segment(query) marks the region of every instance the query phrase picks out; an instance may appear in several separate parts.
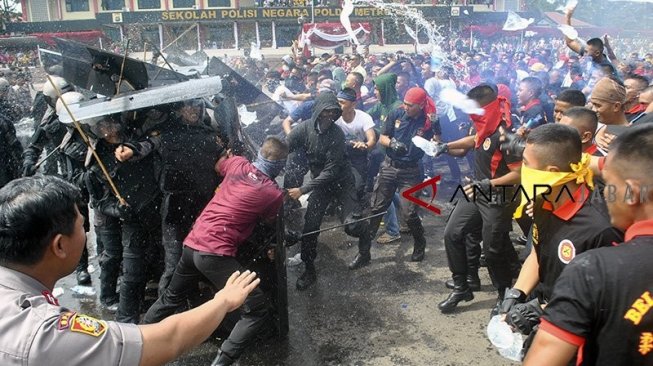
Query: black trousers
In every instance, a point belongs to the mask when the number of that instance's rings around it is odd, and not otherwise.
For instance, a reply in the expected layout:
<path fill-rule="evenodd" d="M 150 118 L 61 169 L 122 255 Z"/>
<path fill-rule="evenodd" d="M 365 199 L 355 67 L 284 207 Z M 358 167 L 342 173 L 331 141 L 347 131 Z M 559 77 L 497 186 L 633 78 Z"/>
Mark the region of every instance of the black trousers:
<path fill-rule="evenodd" d="M 159 281 L 159 297 L 169 284 L 177 264 L 181 256 L 184 239 L 190 231 L 196 218 L 209 201 L 211 197 L 200 193 L 186 192 L 164 192 L 163 196 L 161 213 L 162 219 L 162 244 L 164 252 L 164 270 Z"/>
<path fill-rule="evenodd" d="M 513 203 L 494 204 L 478 198 L 476 202 L 471 202 L 461 199 L 457 203 L 445 227 L 444 238 L 449 267 L 452 274 L 466 276 L 470 267 L 468 262 L 467 249 L 468 235 L 476 236 L 481 235 L 483 240 L 483 250 L 485 254 L 489 273 L 494 287 L 501 292 L 512 285 L 513 270 L 518 261 L 517 255 L 509 236 L 512 226 L 512 215 L 517 205 Z"/>
<path fill-rule="evenodd" d="M 98 210 L 95 210 L 94 223 L 98 247 L 102 247 L 102 250 L 98 249 L 100 271 L 100 299 L 102 304 L 107 305 L 111 305 L 119 301 L 119 297 L 116 291 L 118 278 L 120 274 L 120 267 L 122 260 L 121 223 L 119 218 L 105 215 Z"/>
<path fill-rule="evenodd" d="M 422 175 L 420 167 L 416 164 L 409 167 L 400 167 L 394 166 L 390 158 L 386 158 L 382 165 L 375 184 L 371 199 L 371 214 L 374 215 L 386 211 L 390 205 L 397 189 L 401 193 L 410 188 L 422 182 Z M 402 202 L 401 209 L 401 217 L 406 223 L 410 230 L 415 242 L 415 247 L 424 247 L 426 243 L 424 235 L 424 231 L 419 213 L 419 206 L 411 202 Z M 382 216 L 378 216 L 370 219 L 370 237 L 375 237 L 382 220 Z"/>
<path fill-rule="evenodd" d="M 140 318 L 141 303 L 144 296 L 144 292 L 148 277 L 152 272 L 159 262 L 158 256 L 161 250 L 161 219 L 158 207 L 156 200 L 151 202 L 132 217 L 126 218 L 122 223 L 123 271 L 123 277 L 120 289 L 120 298 L 116 321 L 127 323 L 138 323 Z"/>
<path fill-rule="evenodd" d="M 302 232 L 306 233 L 319 230 L 327 207 L 334 199 L 342 208 L 340 220 L 344 223 L 361 218 L 362 214 L 363 203 L 361 198 L 356 190 L 356 179 L 362 179 L 353 168 L 351 173 L 339 181 L 335 182 L 327 187 L 313 190 L 308 199 L 308 204 L 304 219 L 304 227 Z M 371 244 L 368 227 L 366 220 L 344 227 L 347 234 L 358 238 L 359 251 L 369 251 Z M 301 250 L 301 258 L 308 265 L 312 265 L 317 255 L 318 233 L 306 236 L 302 238 Z"/>
<path fill-rule="evenodd" d="M 244 270 L 234 258 L 214 255 L 200 252 L 185 246 L 169 285 L 165 291 L 146 313 L 143 320 L 145 324 L 155 323 L 175 313 L 181 308 L 187 304 L 188 297 L 195 291 L 199 280 L 207 280 L 217 289 L 223 288 L 227 280 L 234 271 L 240 271 Z M 260 288 L 256 288 L 249 294 L 240 310 L 242 316 L 231 332 L 230 336 L 224 341 L 221 347 L 222 351 L 232 358 L 238 358 L 244 349 L 252 340 L 267 321 L 269 316 L 268 306 L 265 295 Z"/>

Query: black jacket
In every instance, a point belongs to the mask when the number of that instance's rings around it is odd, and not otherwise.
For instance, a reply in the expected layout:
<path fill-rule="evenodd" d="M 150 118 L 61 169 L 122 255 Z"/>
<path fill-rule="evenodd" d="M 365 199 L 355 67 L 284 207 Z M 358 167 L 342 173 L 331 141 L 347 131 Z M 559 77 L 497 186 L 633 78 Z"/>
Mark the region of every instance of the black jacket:
<path fill-rule="evenodd" d="M 300 187 L 301 193 L 307 193 L 315 189 L 327 189 L 331 187 L 335 187 L 334 183 L 346 179 L 350 178 L 351 172 L 349 161 L 345 158 L 345 139 L 344 132 L 334 123 L 325 131 L 318 131 L 317 119 L 321 112 L 327 109 L 341 109 L 334 94 L 329 92 L 325 92 L 318 95 L 316 99 L 311 119 L 303 122 L 293 129 L 287 138 L 290 151 L 304 150 L 306 153 L 312 180 Z"/>
<path fill-rule="evenodd" d="M 15 128 L 13 124 L 10 120 L 0 116 L 0 187 L 4 186 L 8 182 L 21 176 L 22 152 L 22 147 L 16 136 Z"/>

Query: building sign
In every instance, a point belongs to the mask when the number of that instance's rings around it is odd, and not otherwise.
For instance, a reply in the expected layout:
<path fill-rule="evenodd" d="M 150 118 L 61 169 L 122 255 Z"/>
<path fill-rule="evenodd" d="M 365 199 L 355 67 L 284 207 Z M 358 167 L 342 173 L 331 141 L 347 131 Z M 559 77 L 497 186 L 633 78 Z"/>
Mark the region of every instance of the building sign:
<path fill-rule="evenodd" d="M 290 19 L 294 20 L 301 17 L 307 18 L 311 16 L 311 8 L 264 8 L 254 9 L 242 8 L 240 9 L 195 10 L 166 11 L 161 12 L 160 21 L 184 21 L 207 20 L 229 20 L 252 19 Z M 387 15 L 384 10 L 368 7 L 354 8 L 352 17 L 357 18 L 382 17 Z M 318 7 L 313 9 L 315 18 L 336 18 L 340 16 L 342 8 L 326 8 Z"/>
<path fill-rule="evenodd" d="M 96 18 L 101 24 L 116 23 L 124 23 L 128 24 L 139 23 L 195 22 L 210 21 L 236 21 L 243 20 L 260 21 L 264 20 L 275 21 L 289 21 L 296 23 L 299 18 L 311 19 L 312 15 L 317 21 L 338 20 L 342 9 L 338 7 L 298 7 L 294 8 L 228 8 L 193 10 L 147 11 L 112 13 L 96 13 Z M 469 7 L 439 7 L 426 6 L 417 7 L 427 19 L 446 20 L 453 16 L 458 17 L 463 16 L 462 10 Z M 371 7 L 355 7 L 351 19 L 367 20 L 387 18 L 391 16 L 384 10 Z M 470 7 L 469 13 L 473 12 Z"/>

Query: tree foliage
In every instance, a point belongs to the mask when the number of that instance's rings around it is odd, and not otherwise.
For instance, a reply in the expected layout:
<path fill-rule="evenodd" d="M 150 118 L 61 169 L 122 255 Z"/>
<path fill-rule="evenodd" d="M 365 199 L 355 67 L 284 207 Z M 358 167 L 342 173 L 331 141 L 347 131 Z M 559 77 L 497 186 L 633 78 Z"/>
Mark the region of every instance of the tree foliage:
<path fill-rule="evenodd" d="M 19 4 L 12 0 L 0 0 L 0 19 L 2 27 L 0 31 L 4 32 L 6 29 L 6 24 L 14 21 L 22 15 L 20 9 Z"/>

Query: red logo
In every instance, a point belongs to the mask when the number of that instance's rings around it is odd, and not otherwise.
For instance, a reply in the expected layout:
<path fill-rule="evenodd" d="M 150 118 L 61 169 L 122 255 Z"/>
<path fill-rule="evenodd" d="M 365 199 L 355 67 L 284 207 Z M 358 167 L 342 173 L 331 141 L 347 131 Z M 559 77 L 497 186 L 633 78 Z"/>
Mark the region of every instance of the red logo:
<path fill-rule="evenodd" d="M 406 199 L 412 202 L 433 212 L 438 215 L 441 214 L 441 210 L 437 207 L 432 204 L 435 199 L 437 191 L 437 182 L 442 178 L 439 176 L 437 176 L 408 189 L 401 194 Z M 429 202 L 424 201 L 417 197 L 413 196 L 414 192 L 419 192 L 423 189 L 430 186 L 432 189 L 432 196 Z"/>

